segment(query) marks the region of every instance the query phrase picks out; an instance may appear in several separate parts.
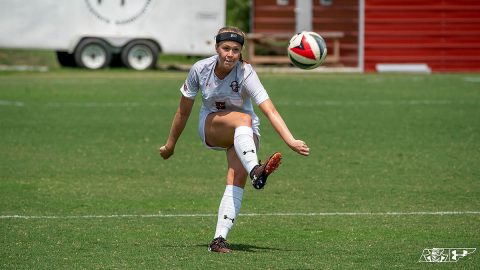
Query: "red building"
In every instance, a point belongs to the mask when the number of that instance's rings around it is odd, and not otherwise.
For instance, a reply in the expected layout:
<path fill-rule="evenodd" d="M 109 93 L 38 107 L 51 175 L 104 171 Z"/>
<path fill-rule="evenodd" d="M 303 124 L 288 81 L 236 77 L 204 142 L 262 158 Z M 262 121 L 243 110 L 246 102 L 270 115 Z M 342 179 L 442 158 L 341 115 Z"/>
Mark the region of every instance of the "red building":
<path fill-rule="evenodd" d="M 309 30 L 321 33 L 341 32 L 343 36 L 339 39 L 339 61 L 329 65 L 357 68 L 362 71 L 371 72 L 376 70 L 378 64 L 426 64 L 433 72 L 457 72 L 480 71 L 480 0 L 253 0 L 252 9 L 252 33 L 270 35 L 291 35 L 302 30 Z M 334 42 L 327 35 L 326 39 L 330 54 Z"/>

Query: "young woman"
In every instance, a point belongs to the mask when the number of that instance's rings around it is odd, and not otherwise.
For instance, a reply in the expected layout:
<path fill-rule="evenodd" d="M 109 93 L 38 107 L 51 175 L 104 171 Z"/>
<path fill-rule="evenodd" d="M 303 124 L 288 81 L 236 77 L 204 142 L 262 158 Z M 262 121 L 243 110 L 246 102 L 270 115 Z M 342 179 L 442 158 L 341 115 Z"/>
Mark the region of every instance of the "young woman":
<path fill-rule="evenodd" d="M 201 60 L 194 64 L 190 71 L 186 80 L 180 90 L 182 94 L 179 106 L 173 120 L 167 143 L 159 149 L 162 158 L 167 159 L 173 155 L 176 143 L 182 132 L 190 115 L 197 94 L 201 93 L 202 103 L 199 119 L 199 134 L 203 143 L 207 148 L 225 151 L 228 165 L 226 189 L 220 203 L 216 231 L 213 240 L 209 246 L 209 251 L 227 253 L 231 251 L 226 242 L 227 236 L 240 210 L 246 179 L 250 176 L 253 186 L 257 189 L 262 189 L 266 183 L 268 176 L 279 167 L 282 155 L 276 151 L 264 164 L 259 164 L 257 153 L 259 146 L 259 119 L 254 112 L 252 105 L 252 99 L 256 103 L 285 143 L 294 151 L 305 156 L 309 156 L 309 149 L 305 142 L 295 139 L 291 133 L 270 99 L 252 66 L 242 60 L 241 53 L 244 43 L 245 34 L 236 27 L 224 27 L 218 31 L 215 48 L 217 55 Z"/>

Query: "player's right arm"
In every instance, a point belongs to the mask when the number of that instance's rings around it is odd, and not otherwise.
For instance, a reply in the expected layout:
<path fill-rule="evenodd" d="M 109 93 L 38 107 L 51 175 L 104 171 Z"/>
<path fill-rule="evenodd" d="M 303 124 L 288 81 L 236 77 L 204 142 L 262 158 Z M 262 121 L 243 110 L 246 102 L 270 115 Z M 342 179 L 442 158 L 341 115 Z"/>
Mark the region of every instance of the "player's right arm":
<path fill-rule="evenodd" d="M 160 147 L 159 151 L 162 158 L 167 159 L 174 154 L 175 146 L 186 125 L 188 119 L 192 110 L 195 98 L 199 90 L 199 76 L 198 71 L 200 68 L 198 62 L 192 66 L 184 84 L 179 89 L 182 94 L 179 106 L 173 119 L 170 131 L 169 136 L 165 145 Z"/>
<path fill-rule="evenodd" d="M 186 125 L 188 119 L 192 110 L 194 102 L 194 99 L 189 99 L 182 95 L 179 106 L 173 119 L 170 131 L 169 136 L 165 145 L 161 146 L 159 150 L 160 154 L 163 159 L 167 159 L 172 156 L 174 152 L 175 146 L 178 140 Z"/>

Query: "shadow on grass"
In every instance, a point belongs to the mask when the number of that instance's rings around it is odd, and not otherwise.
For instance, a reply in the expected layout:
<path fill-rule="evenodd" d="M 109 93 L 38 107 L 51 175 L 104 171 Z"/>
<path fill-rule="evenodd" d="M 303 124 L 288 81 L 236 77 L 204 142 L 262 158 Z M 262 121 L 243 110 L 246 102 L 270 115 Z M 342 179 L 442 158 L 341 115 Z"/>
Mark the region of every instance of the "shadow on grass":
<path fill-rule="evenodd" d="M 271 251 L 293 251 L 291 250 L 284 249 L 269 247 L 262 247 L 253 245 L 243 244 L 230 244 L 229 247 L 234 251 L 254 252 Z"/>
<path fill-rule="evenodd" d="M 247 252 L 259 252 L 278 251 L 296 251 L 291 249 L 287 249 L 268 247 L 262 247 L 253 245 L 243 244 L 229 244 L 229 248 L 230 248 L 235 252 L 240 252 L 238 251 Z M 199 247 L 207 249 L 208 248 L 208 244 L 198 244 L 193 246 L 198 247 Z"/>

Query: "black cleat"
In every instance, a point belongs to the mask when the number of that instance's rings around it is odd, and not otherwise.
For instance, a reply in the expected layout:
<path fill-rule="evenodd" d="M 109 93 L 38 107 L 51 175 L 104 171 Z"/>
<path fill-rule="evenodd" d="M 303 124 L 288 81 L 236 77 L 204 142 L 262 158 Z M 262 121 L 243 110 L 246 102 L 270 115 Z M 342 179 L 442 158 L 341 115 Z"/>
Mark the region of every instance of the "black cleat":
<path fill-rule="evenodd" d="M 282 157 L 280 152 L 276 152 L 263 164 L 258 165 L 254 167 L 250 173 L 250 177 L 252 180 L 252 185 L 257 189 L 261 189 L 265 186 L 267 179 L 268 176 L 276 170 L 279 166 L 281 162 Z"/>
<path fill-rule="evenodd" d="M 232 250 L 229 248 L 227 243 L 225 239 L 221 236 L 217 237 L 218 238 L 213 239 L 208 248 L 209 251 L 211 252 L 226 253 L 230 253 Z"/>

